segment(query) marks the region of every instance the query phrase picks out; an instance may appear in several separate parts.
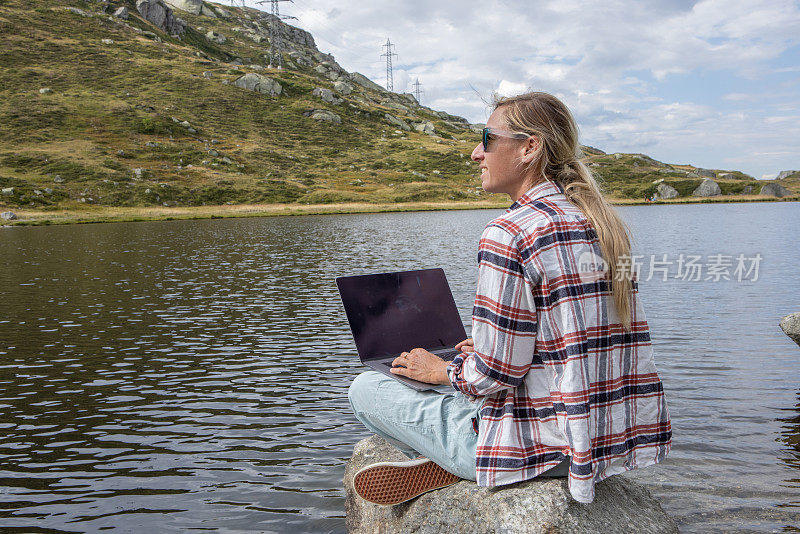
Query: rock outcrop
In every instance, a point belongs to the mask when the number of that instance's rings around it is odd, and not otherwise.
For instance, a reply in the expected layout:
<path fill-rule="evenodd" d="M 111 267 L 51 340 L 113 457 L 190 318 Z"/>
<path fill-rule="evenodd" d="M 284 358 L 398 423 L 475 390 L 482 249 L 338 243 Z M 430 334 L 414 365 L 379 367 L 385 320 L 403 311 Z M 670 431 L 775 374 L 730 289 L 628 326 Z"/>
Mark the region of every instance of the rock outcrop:
<path fill-rule="evenodd" d="M 308 115 L 311 118 L 315 120 L 337 124 L 341 124 L 341 117 L 335 113 L 331 112 L 327 110 L 318 109 L 310 112 Z"/>
<path fill-rule="evenodd" d="M 196 15 L 200 15 L 202 11 L 203 7 L 202 0 L 164 0 L 167 5 L 174 9 L 178 9 Z"/>
<path fill-rule="evenodd" d="M 712 180 L 707 178 L 693 191 L 692 196 L 698 197 L 702 197 L 717 196 L 721 194 L 721 190 L 718 184 Z"/>
<path fill-rule="evenodd" d="M 785 170 L 779 172 L 776 178 L 777 180 L 781 180 L 790 176 L 797 173 L 800 173 L 800 171 L 796 170 Z"/>
<path fill-rule="evenodd" d="M 374 462 L 404 460 L 405 456 L 376 435 L 356 443 L 352 457 L 346 466 L 344 482 L 346 493 L 346 524 L 350 533 L 397 533 L 414 532 L 419 534 L 448 533 L 486 533 L 507 532 L 516 534 L 537 533 L 587 533 L 632 532 L 677 533 L 677 527 L 643 486 L 622 476 L 615 476 L 597 484 L 595 501 L 588 505 L 579 503 L 571 498 L 565 479 L 537 479 L 500 488 L 483 488 L 470 481 L 462 481 L 452 486 L 424 494 L 406 503 L 390 507 L 384 507 L 365 502 L 354 493 L 352 482 L 353 476 L 359 469 Z"/>
<path fill-rule="evenodd" d="M 387 90 L 379 85 L 373 82 L 368 78 L 362 74 L 354 72 L 350 74 L 351 80 L 356 83 L 362 86 L 373 90 L 385 92 Z"/>
<path fill-rule="evenodd" d="M 281 94 L 282 88 L 278 82 L 265 76 L 255 73 L 248 73 L 234 81 L 234 86 L 244 89 L 272 96 L 277 96 Z"/>
<path fill-rule="evenodd" d="M 678 191 L 674 188 L 664 183 L 659 183 L 657 187 L 657 192 L 658 198 L 663 199 L 670 199 L 678 197 Z"/>
<path fill-rule="evenodd" d="M 761 189 L 759 195 L 765 195 L 782 198 L 783 197 L 788 196 L 792 193 L 785 188 L 781 185 L 776 183 L 770 183 L 764 185 Z"/>
<path fill-rule="evenodd" d="M 794 341 L 800 346 L 800 311 L 786 316 L 781 319 L 780 324 L 781 329 Z"/>
<path fill-rule="evenodd" d="M 15 213 L 10 211 L 8 211 L 0 213 L 0 219 L 7 220 L 15 220 L 18 218 L 16 214 Z"/>
<path fill-rule="evenodd" d="M 337 98 L 331 90 L 326 88 L 317 87 L 312 90 L 312 95 L 321 99 L 326 102 L 335 105 L 341 104 L 342 100 Z"/>
<path fill-rule="evenodd" d="M 714 171 L 706 169 L 700 168 L 696 168 L 695 172 L 698 176 L 710 178 L 716 178 L 716 174 Z"/>
<path fill-rule="evenodd" d="M 185 32 L 186 27 L 186 23 L 182 20 L 174 15 L 173 11 L 165 4 L 163 0 L 137 0 L 136 5 L 137 9 L 143 18 L 153 24 L 158 28 L 168 34 L 179 36 Z"/>

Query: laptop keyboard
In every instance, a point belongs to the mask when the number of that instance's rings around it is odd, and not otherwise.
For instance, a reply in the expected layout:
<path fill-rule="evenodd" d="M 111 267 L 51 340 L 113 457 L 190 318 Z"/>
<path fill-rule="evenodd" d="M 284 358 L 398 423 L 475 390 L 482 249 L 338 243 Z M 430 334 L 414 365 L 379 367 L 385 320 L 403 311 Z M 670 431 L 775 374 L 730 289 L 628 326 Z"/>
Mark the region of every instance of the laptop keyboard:
<path fill-rule="evenodd" d="M 461 351 L 452 349 L 445 352 L 439 353 L 438 356 L 445 360 L 451 360 L 455 357 L 462 353 Z M 393 367 L 391 361 L 384 361 L 383 364 L 389 367 Z"/>

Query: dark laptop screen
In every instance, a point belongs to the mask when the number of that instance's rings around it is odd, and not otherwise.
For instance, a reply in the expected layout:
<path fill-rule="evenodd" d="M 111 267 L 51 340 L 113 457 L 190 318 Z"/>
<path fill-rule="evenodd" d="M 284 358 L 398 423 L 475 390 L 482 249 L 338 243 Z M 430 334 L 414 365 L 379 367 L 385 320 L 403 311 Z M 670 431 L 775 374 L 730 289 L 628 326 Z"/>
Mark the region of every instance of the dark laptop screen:
<path fill-rule="evenodd" d="M 417 347 L 433 350 L 452 347 L 467 337 L 445 276 L 442 269 L 422 270 L 357 276 L 341 277 L 336 280 L 358 351 L 362 361 L 396 355 Z"/>

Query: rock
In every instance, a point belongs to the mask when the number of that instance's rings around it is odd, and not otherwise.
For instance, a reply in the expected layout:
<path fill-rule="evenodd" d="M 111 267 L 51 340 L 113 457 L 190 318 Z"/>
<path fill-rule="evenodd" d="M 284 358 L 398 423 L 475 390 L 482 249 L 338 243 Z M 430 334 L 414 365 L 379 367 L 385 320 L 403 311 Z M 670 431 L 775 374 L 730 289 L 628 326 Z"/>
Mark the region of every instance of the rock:
<path fill-rule="evenodd" d="M 761 189 L 759 195 L 767 195 L 777 197 L 783 197 L 791 195 L 791 192 L 789 191 L 781 185 L 776 183 L 770 183 L 764 185 Z"/>
<path fill-rule="evenodd" d="M 717 196 L 721 194 L 721 190 L 718 184 L 712 180 L 707 178 L 693 191 L 692 196 L 699 197 L 704 197 Z"/>
<path fill-rule="evenodd" d="M 232 18 L 231 13 L 223 9 L 220 7 L 216 7 L 215 10 L 217 15 L 222 18 L 227 20 L 228 19 Z"/>
<path fill-rule="evenodd" d="M 66 181 L 60 175 L 56 175 L 54 178 L 54 183 L 63 183 Z"/>
<path fill-rule="evenodd" d="M 342 100 L 336 97 L 333 92 L 329 89 L 317 87 L 312 90 L 312 95 L 316 97 L 320 98 L 324 101 L 334 105 L 341 104 Z"/>
<path fill-rule="evenodd" d="M 411 112 L 410 111 L 408 107 L 402 104 L 394 102 L 388 101 L 390 102 L 384 102 L 383 105 L 392 109 L 397 109 L 395 110 L 401 111 L 407 114 Z"/>
<path fill-rule="evenodd" d="M 713 171 L 706 169 L 698 168 L 694 171 L 698 176 L 710 178 L 716 178 L 716 173 Z"/>
<path fill-rule="evenodd" d="M 202 73 L 203 77 L 209 79 L 213 77 L 213 73 L 214 72 L 206 71 Z"/>
<path fill-rule="evenodd" d="M 413 124 L 416 131 L 430 135 L 434 135 L 435 129 L 433 123 L 429 121 L 422 122 Z"/>
<path fill-rule="evenodd" d="M 137 0 L 136 5 L 137 9 L 144 19 L 150 22 L 163 31 L 171 35 L 183 35 L 187 24 L 182 20 L 174 16 L 173 11 L 165 4 L 163 0 Z"/>
<path fill-rule="evenodd" d="M 397 533 L 414 532 L 418 534 L 449 533 L 590 533 L 631 532 L 678 533 L 677 527 L 645 487 L 622 476 L 613 476 L 597 484 L 595 500 L 590 504 L 581 504 L 571 498 L 565 478 L 536 479 L 503 487 L 493 488 L 478 487 L 475 482 L 463 481 L 449 487 L 426 493 L 406 503 L 384 507 L 363 501 L 353 490 L 353 476 L 359 469 L 375 462 L 405 460 L 405 456 L 376 435 L 358 442 L 345 469 L 344 481 L 346 496 L 346 526 L 350 533 Z"/>
<path fill-rule="evenodd" d="M 217 157 L 219 156 L 219 152 L 218 151 L 214 149 L 210 149 L 208 152 L 209 155 L 213 157 Z"/>
<path fill-rule="evenodd" d="M 133 168 L 134 178 L 137 180 L 141 180 L 143 175 L 143 169 L 141 168 L 135 168 L 134 170 Z"/>
<path fill-rule="evenodd" d="M 53 189 L 48 187 L 49 188 L 44 188 L 44 192 L 49 195 L 53 193 L 54 190 Z"/>
<path fill-rule="evenodd" d="M 334 90 L 343 95 L 346 96 L 352 93 L 353 89 L 352 85 L 349 84 L 343 81 L 337 81 L 334 85 Z"/>
<path fill-rule="evenodd" d="M 234 85 L 240 88 L 265 94 L 272 96 L 280 95 L 282 88 L 278 82 L 265 76 L 255 73 L 249 73 L 237 79 L 234 83 Z"/>
<path fill-rule="evenodd" d="M 785 170 L 779 172 L 776 178 L 777 180 L 781 180 L 790 176 L 793 174 L 800 172 L 800 171 L 796 170 Z"/>
<path fill-rule="evenodd" d="M 386 92 L 386 89 L 379 85 L 373 82 L 368 78 L 362 74 L 356 72 L 350 73 L 350 79 L 354 82 L 364 87 L 378 91 Z"/>
<path fill-rule="evenodd" d="M 334 113 L 327 110 L 315 110 L 311 112 L 310 117 L 315 120 L 329 122 L 337 124 L 341 124 L 341 117 Z"/>
<path fill-rule="evenodd" d="M 678 197 L 678 191 L 674 188 L 664 183 L 659 183 L 657 187 L 657 192 L 658 198 L 663 199 L 670 199 Z"/>
<path fill-rule="evenodd" d="M 8 211 L 0 213 L 0 217 L 4 220 L 15 220 L 18 218 L 16 214 L 10 211 Z"/>
<path fill-rule="evenodd" d="M 226 164 L 232 164 L 234 163 L 231 159 L 227 157 L 223 157 L 222 159 L 221 157 L 221 161 Z"/>
<path fill-rule="evenodd" d="M 742 194 L 752 194 L 753 190 L 753 187 L 749 185 L 743 188 Z"/>
<path fill-rule="evenodd" d="M 219 44 L 223 44 L 227 42 L 227 38 L 223 35 L 213 31 L 210 31 L 205 34 L 206 38 L 211 41 Z"/>
<path fill-rule="evenodd" d="M 114 43 L 115 42 L 111 39 L 101 39 L 101 43 L 107 45 L 113 45 Z"/>
<path fill-rule="evenodd" d="M 47 87 L 43 87 L 45 88 L 40 88 L 39 91 L 40 94 L 50 94 L 53 92 L 51 88 Z"/>
<path fill-rule="evenodd" d="M 177 9 L 194 14 L 195 15 L 200 15 L 203 7 L 202 0 L 165 0 L 166 4 L 175 9 Z"/>
<path fill-rule="evenodd" d="M 781 318 L 780 325 L 781 329 L 794 341 L 800 346 L 800 312 L 796 312 Z"/>
<path fill-rule="evenodd" d="M 67 7 L 66 9 L 71 12 L 78 15 L 86 17 L 90 16 L 91 15 L 87 12 L 78 8 L 74 7 Z"/>
<path fill-rule="evenodd" d="M 179 123 L 182 127 L 186 128 L 190 128 L 191 126 L 189 122 L 187 121 L 183 121 Z"/>
<path fill-rule="evenodd" d="M 400 128 L 405 131 L 410 131 L 411 129 L 409 125 L 404 121 L 387 113 L 383 116 L 389 123 Z"/>
<path fill-rule="evenodd" d="M 128 20 L 129 16 L 129 12 L 127 8 L 123 6 L 119 8 L 114 12 L 113 16 L 124 20 Z"/>
<path fill-rule="evenodd" d="M 734 179 L 736 178 L 734 174 L 730 173 L 722 173 L 718 175 L 719 180 L 720 179 Z"/>
<path fill-rule="evenodd" d="M 2 188 L 0 191 L 4 196 L 10 196 L 14 194 L 14 187 L 8 187 L 6 188 Z"/>
<path fill-rule="evenodd" d="M 190 127 L 188 129 L 187 127 L 187 132 L 191 134 L 196 134 L 197 132 L 196 128 Z"/>
<path fill-rule="evenodd" d="M 149 141 L 145 143 L 145 147 L 152 148 L 156 148 L 160 146 L 157 142 Z"/>

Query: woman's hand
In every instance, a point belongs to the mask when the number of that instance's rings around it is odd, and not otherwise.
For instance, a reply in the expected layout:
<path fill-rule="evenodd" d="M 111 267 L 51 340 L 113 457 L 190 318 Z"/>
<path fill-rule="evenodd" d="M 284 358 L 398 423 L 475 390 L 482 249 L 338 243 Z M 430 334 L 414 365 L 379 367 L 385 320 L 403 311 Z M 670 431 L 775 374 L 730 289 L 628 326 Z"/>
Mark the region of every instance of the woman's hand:
<path fill-rule="evenodd" d="M 469 353 L 474 352 L 474 340 L 471 338 L 467 338 L 467 339 L 457 344 L 455 347 L 456 350 L 460 350 L 465 353 Z"/>
<path fill-rule="evenodd" d="M 448 385 L 451 384 L 446 371 L 449 362 L 443 360 L 437 356 L 421 348 L 416 348 L 408 352 L 404 352 L 397 358 L 392 363 L 391 373 L 396 374 L 426 383 Z"/>

